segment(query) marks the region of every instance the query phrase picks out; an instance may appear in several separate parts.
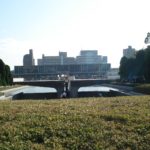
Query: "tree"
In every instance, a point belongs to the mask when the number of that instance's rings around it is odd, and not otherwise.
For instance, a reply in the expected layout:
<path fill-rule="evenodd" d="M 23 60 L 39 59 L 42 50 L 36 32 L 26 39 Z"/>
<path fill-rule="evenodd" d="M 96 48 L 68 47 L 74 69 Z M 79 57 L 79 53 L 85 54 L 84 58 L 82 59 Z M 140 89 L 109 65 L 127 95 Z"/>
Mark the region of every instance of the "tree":
<path fill-rule="evenodd" d="M 145 51 L 145 55 L 144 68 L 144 73 L 147 81 L 150 81 L 150 46 L 146 48 Z"/>
<path fill-rule="evenodd" d="M 137 50 L 136 57 L 135 61 L 136 59 L 136 65 L 135 63 L 136 67 L 135 65 L 136 69 L 135 67 L 136 72 L 136 75 L 139 76 L 144 76 L 144 70 L 145 56 L 145 50 L 139 50 L 138 52 Z"/>
<path fill-rule="evenodd" d="M 137 75 L 136 70 L 136 59 L 134 58 L 130 58 L 128 59 L 127 60 L 127 65 L 126 63 L 127 71 L 127 79 L 130 81 L 132 81 L 135 77 Z"/>
<path fill-rule="evenodd" d="M 9 66 L 4 64 L 4 63 L 0 58 L 0 85 L 8 85 L 12 84 L 12 77 L 11 73 L 10 68 Z"/>
<path fill-rule="evenodd" d="M 120 63 L 119 72 L 119 76 L 120 74 L 121 79 L 125 80 L 127 77 L 127 73 L 128 75 L 127 70 L 127 58 L 126 57 L 122 57 Z"/>
<path fill-rule="evenodd" d="M 128 80 L 138 79 L 140 82 L 144 82 L 142 80 L 146 79 L 147 82 L 150 82 L 150 47 L 149 45 L 146 49 L 137 51 L 136 53 L 136 57 L 134 58 L 130 58 L 122 57 L 120 63 L 119 72 L 121 79 Z"/>
<path fill-rule="evenodd" d="M 11 85 L 12 83 L 12 77 L 10 69 L 11 68 L 7 65 L 5 65 L 5 71 L 6 75 L 5 76 L 5 80 L 7 85 Z"/>
<path fill-rule="evenodd" d="M 0 78 L 1 76 L 0 81 L 0 85 L 5 85 L 5 66 L 4 62 L 0 59 Z"/>

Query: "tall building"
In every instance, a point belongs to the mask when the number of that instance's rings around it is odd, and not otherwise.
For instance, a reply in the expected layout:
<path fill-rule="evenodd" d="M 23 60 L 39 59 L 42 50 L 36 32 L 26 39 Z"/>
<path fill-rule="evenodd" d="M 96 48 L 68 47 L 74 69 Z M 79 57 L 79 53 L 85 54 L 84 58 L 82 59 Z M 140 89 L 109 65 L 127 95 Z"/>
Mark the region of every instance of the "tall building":
<path fill-rule="evenodd" d="M 102 64 L 106 64 L 108 60 L 107 61 L 107 56 L 102 56 Z"/>
<path fill-rule="evenodd" d="M 76 57 L 76 63 L 79 64 L 106 64 L 107 62 L 107 56 L 104 56 L 98 55 L 98 51 L 96 50 L 82 50 L 81 52 L 80 50 L 80 55 Z"/>
<path fill-rule="evenodd" d="M 67 57 L 67 52 L 59 52 L 59 56 L 48 56 L 42 55 L 42 59 L 38 59 L 38 65 L 60 65 L 71 64 L 75 64 L 75 58 L 73 57 Z"/>
<path fill-rule="evenodd" d="M 57 79 L 58 75 L 66 74 L 67 75 L 74 76 L 77 78 L 105 78 L 107 77 L 107 73 L 110 69 L 111 68 L 111 64 L 107 63 L 107 57 L 105 56 L 98 55 L 98 51 L 96 50 L 89 50 L 81 51 L 79 56 L 75 57 L 77 58 L 71 57 L 67 57 L 67 52 L 59 52 L 59 56 L 48 56 L 42 55 L 42 59 L 38 59 L 38 65 L 34 66 L 33 51 L 29 49 L 29 54 L 25 55 L 23 59 L 23 66 L 15 66 L 14 75 L 14 77 L 22 77 L 26 80 L 53 79 Z"/>
<path fill-rule="evenodd" d="M 120 79 L 119 70 L 119 68 L 111 68 L 107 73 L 107 78 L 113 80 Z"/>
<path fill-rule="evenodd" d="M 132 46 L 128 46 L 128 48 L 127 49 L 123 49 L 123 56 L 127 58 L 135 58 L 136 51 L 133 47 L 132 49 Z"/>
<path fill-rule="evenodd" d="M 35 65 L 33 55 L 33 50 L 31 48 L 29 51 L 29 54 L 24 55 L 23 60 L 23 66 L 34 66 Z"/>
<path fill-rule="evenodd" d="M 20 77 L 26 79 L 24 80 L 29 80 L 54 79 L 58 79 L 58 75 L 67 74 L 65 75 L 76 76 L 74 77 L 78 79 L 85 78 L 107 78 L 107 73 L 110 69 L 111 68 L 110 64 L 71 64 L 67 65 L 41 65 L 27 67 L 21 66 L 15 66 L 14 77 Z"/>

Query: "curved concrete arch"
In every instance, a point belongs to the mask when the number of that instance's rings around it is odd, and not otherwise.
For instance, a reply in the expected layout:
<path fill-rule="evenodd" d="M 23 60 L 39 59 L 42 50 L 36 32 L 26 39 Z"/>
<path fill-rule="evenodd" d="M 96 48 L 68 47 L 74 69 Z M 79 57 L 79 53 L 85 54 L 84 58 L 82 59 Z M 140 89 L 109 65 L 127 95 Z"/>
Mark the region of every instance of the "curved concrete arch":
<path fill-rule="evenodd" d="M 95 85 L 100 85 L 105 83 L 105 84 L 110 82 L 110 80 L 106 80 L 96 79 L 84 79 L 86 80 L 82 79 L 80 80 L 74 80 L 70 81 L 69 88 L 71 98 L 72 97 L 77 97 L 79 88 L 81 87 L 85 87 Z"/>
<path fill-rule="evenodd" d="M 60 97 L 60 96 L 64 89 L 64 81 L 54 80 L 50 80 L 46 81 L 47 80 L 43 81 L 30 81 L 18 82 L 14 82 L 14 84 L 23 85 L 37 86 L 42 87 L 50 87 L 56 89 L 58 97 Z"/>

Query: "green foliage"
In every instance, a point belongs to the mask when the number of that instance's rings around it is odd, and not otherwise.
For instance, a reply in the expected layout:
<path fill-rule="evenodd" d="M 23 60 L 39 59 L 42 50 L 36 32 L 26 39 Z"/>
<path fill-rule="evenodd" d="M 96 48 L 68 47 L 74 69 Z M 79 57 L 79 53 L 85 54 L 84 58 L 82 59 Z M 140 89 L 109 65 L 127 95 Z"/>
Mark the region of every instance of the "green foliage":
<path fill-rule="evenodd" d="M 145 51 L 145 76 L 150 82 L 150 67 L 149 69 L 150 65 L 150 45 Z"/>
<path fill-rule="evenodd" d="M 128 59 L 126 57 L 122 57 L 120 63 L 119 73 L 122 79 L 124 79 L 128 76 L 127 63 Z"/>
<path fill-rule="evenodd" d="M 150 104 L 150 100 L 148 96 L 142 96 L 140 97 L 126 97 L 104 98 L 90 98 L 66 100 L 36 101 L 0 101 L 0 149 L 29 150 L 34 150 L 65 149 L 78 150 L 76 149 L 91 150 L 100 150 L 106 149 L 127 150 L 125 149 L 137 150 L 150 149 Z"/>
<path fill-rule="evenodd" d="M 0 58 L 0 85 L 5 85 L 3 86 L 7 85 L 11 85 L 12 83 L 12 77 L 11 73 L 10 68 L 9 66 L 4 64 L 4 63 Z"/>
<path fill-rule="evenodd" d="M 149 45 L 146 49 L 137 51 L 136 56 L 135 58 L 130 58 L 122 57 L 120 62 L 119 73 L 121 77 L 121 79 L 128 80 L 134 79 L 140 77 L 142 77 L 148 81 L 149 83 L 150 79 L 150 68 L 149 70 L 150 62 L 150 49 Z"/>
<path fill-rule="evenodd" d="M 121 62 L 120 60 L 120 64 L 119 73 L 122 79 L 127 79 L 129 77 L 134 75 L 134 69 L 133 69 L 135 65 L 135 60 L 133 58 L 127 59 L 126 57 L 122 57 Z"/>
<path fill-rule="evenodd" d="M 5 85 L 5 66 L 4 62 L 0 59 L 0 85 Z"/>
<path fill-rule="evenodd" d="M 8 85 L 12 84 L 12 79 L 13 81 L 10 69 L 11 68 L 7 65 L 5 65 L 5 69 L 6 77 L 5 75 L 6 84 Z"/>

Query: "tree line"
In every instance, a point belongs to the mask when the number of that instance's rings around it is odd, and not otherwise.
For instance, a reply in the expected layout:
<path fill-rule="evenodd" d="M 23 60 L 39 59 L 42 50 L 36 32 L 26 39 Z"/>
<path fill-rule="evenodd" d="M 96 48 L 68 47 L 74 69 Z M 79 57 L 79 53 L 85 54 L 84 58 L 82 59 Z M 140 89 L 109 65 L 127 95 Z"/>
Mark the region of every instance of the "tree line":
<path fill-rule="evenodd" d="M 136 52 L 135 58 L 130 58 L 122 57 L 120 63 L 119 72 L 121 80 L 131 81 L 135 81 L 135 83 L 138 79 L 139 82 L 147 81 L 145 82 L 150 82 L 150 46 L 149 46 L 145 49 L 143 49 Z"/>
<path fill-rule="evenodd" d="M 13 80 L 12 75 L 10 69 L 10 67 L 4 63 L 2 59 L 0 59 L 0 86 L 11 85 Z"/>

